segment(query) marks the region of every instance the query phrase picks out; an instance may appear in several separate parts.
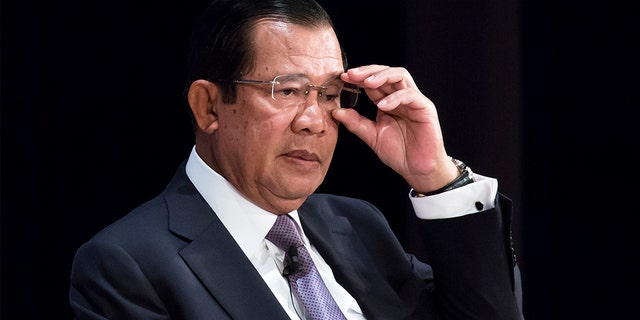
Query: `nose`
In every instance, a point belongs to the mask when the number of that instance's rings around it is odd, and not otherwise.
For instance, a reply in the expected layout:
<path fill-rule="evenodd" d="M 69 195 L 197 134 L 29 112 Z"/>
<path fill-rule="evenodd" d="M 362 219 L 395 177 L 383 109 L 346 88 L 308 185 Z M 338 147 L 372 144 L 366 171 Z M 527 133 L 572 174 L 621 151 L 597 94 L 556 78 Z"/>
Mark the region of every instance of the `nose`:
<path fill-rule="evenodd" d="M 297 115 L 292 124 L 292 128 L 294 132 L 298 132 L 307 131 L 316 134 L 325 132 L 327 123 L 329 120 L 329 112 L 319 104 L 319 97 L 322 93 L 320 86 L 312 86 L 310 85 L 305 93 L 307 96 L 304 102 L 304 106 L 300 114 Z M 311 89 L 315 89 L 318 90 L 318 94 L 310 94 Z"/>

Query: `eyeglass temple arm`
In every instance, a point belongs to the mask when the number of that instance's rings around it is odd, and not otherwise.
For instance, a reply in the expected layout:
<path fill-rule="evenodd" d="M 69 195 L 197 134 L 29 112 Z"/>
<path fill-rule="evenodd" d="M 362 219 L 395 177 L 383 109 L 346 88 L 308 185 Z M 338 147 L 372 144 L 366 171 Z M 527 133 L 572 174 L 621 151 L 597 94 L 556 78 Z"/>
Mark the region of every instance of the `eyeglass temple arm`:
<path fill-rule="evenodd" d="M 355 88 L 343 87 L 342 90 L 347 91 L 354 93 L 358 93 L 356 94 L 362 93 L 360 92 L 362 91 L 357 88 Z"/>

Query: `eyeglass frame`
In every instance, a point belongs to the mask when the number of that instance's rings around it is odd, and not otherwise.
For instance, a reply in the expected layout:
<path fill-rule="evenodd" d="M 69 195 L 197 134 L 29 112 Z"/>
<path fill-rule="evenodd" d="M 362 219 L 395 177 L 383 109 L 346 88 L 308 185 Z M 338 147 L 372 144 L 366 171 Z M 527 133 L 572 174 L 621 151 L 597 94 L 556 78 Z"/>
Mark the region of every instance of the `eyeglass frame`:
<path fill-rule="evenodd" d="M 294 74 L 276 75 L 272 80 L 263 80 L 241 79 L 237 79 L 229 81 L 236 84 L 260 84 L 271 85 L 271 95 L 273 100 L 277 100 L 275 97 L 275 85 L 281 83 L 275 80 L 280 77 L 299 76 Z M 310 93 L 311 89 L 317 89 L 319 98 L 323 96 L 323 90 L 329 88 L 323 84 L 323 85 L 313 85 L 308 77 L 304 76 L 299 77 L 306 78 L 310 82 L 306 85 L 305 92 L 305 96 L 308 97 Z M 357 94 L 351 106 L 344 108 L 353 108 L 357 103 L 359 95 L 362 91 L 356 87 L 354 88 L 343 86 L 341 90 L 343 90 Z M 325 84 L 333 80 L 337 80 L 346 84 L 348 83 L 338 79 L 333 79 L 325 82 Z M 340 105 L 341 109 L 344 106 Z"/>

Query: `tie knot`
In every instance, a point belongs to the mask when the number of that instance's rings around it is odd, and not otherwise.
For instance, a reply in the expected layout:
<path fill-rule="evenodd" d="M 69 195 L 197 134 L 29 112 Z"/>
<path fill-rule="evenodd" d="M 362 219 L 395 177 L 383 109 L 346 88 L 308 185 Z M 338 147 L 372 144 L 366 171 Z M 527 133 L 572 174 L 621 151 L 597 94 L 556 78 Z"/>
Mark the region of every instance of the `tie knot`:
<path fill-rule="evenodd" d="M 267 234 L 266 239 L 272 242 L 281 249 L 286 250 L 292 245 L 294 245 L 297 247 L 302 245 L 302 242 L 298 233 L 296 222 L 288 214 L 284 214 L 278 216 L 275 223 Z"/>

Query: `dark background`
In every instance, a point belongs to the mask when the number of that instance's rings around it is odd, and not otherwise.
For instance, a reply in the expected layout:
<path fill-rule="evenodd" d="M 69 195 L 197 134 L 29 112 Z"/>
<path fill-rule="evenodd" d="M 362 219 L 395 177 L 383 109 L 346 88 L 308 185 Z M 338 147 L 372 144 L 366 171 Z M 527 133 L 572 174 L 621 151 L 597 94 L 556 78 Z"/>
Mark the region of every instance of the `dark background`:
<path fill-rule="evenodd" d="M 634 148 L 633 141 L 611 140 L 602 133 L 611 131 L 626 137 L 634 134 L 632 110 L 640 105 L 636 96 L 638 79 L 634 52 L 638 36 L 629 11 L 612 1 L 574 4 L 566 1 L 504 1 L 398 0 L 390 2 L 321 0 L 331 15 L 352 66 L 373 63 L 407 67 L 425 94 L 437 105 L 448 151 L 481 174 L 499 178 L 500 190 L 515 200 L 514 237 L 524 281 L 525 315 L 528 319 L 579 318 L 580 314 L 595 316 L 605 314 L 604 302 L 615 300 L 609 284 L 617 271 L 626 272 L 634 255 L 593 240 L 625 229 L 625 221 L 612 225 L 601 222 L 603 203 L 617 203 L 607 191 L 622 189 L 614 177 L 628 173 L 633 159 L 618 155 L 622 148 Z M 192 22 L 208 1 L 193 1 L 188 5 L 183 1 L 3 1 L 1 5 L 1 112 L 2 128 L 1 267 L 1 317 L 7 319 L 72 319 L 68 298 L 70 265 L 76 248 L 99 230 L 161 191 L 194 144 L 187 113 L 181 97 L 185 76 L 185 46 Z M 319 190 L 365 198 L 381 208 L 406 247 L 421 257 L 429 259 L 412 238 L 412 221 L 398 212 L 410 208 L 407 184 L 380 163 L 365 144 L 343 131 L 329 175 Z M 613 242 L 617 244 L 633 241 L 630 233 L 618 232 Z M 374 107 L 363 99 L 357 109 L 369 115 Z M 606 269 L 609 260 L 625 268 Z M 619 212 L 624 216 L 635 212 L 625 208 Z M 597 251 L 598 259 L 583 258 Z M 619 166 L 605 166 L 610 159 Z"/>

